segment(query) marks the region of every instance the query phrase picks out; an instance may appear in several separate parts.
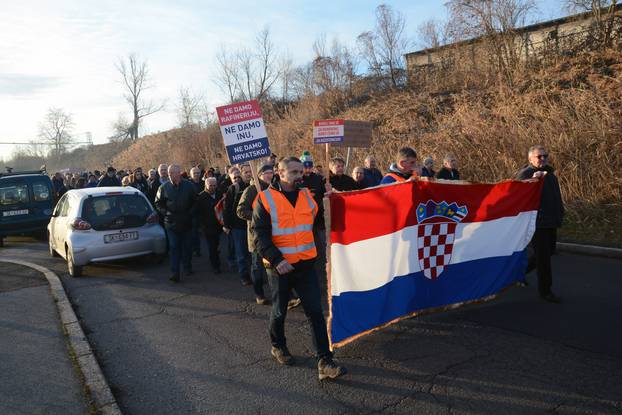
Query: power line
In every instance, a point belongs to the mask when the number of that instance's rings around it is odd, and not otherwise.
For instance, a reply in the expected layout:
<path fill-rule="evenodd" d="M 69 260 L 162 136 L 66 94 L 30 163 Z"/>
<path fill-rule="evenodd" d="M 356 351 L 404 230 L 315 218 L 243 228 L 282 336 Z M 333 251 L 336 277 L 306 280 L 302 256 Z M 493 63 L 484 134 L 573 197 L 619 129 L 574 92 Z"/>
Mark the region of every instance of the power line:
<path fill-rule="evenodd" d="M 51 145 L 53 146 L 57 144 L 53 143 L 42 143 L 22 142 L 0 142 L 0 145 L 6 144 L 7 145 Z M 84 142 L 78 142 L 64 143 L 63 145 L 85 144 L 94 144 L 90 141 L 86 141 Z"/>

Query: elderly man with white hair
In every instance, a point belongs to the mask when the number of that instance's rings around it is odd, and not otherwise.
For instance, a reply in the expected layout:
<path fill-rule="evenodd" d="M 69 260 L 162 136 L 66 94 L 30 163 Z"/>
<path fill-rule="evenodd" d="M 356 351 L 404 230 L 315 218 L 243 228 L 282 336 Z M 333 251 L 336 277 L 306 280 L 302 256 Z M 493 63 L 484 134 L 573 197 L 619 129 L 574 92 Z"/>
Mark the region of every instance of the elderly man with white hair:
<path fill-rule="evenodd" d="M 368 155 L 364 161 L 364 174 L 366 185 L 367 187 L 371 187 L 379 185 L 383 177 L 382 173 L 377 167 L 377 163 L 375 157 L 372 155 Z"/>
<path fill-rule="evenodd" d="M 161 184 L 163 184 L 169 181 L 168 168 L 169 167 L 165 164 L 160 164 L 158 167 L 158 172 L 160 183 Z"/>
<path fill-rule="evenodd" d="M 555 295 L 552 290 L 552 274 L 551 257 L 555 252 L 557 236 L 557 228 L 561 227 L 565 210 L 562 200 L 560 186 L 553 167 L 549 165 L 549 152 L 541 145 L 534 145 L 528 151 L 528 165 L 518 173 L 517 178 L 523 180 L 538 178 L 544 180 L 536 223 L 536 229 L 531 241 L 534 253 L 529 259 L 527 273 L 536 268 L 537 272 L 539 294 L 544 301 L 555 303 L 560 302 L 560 298 Z"/>
<path fill-rule="evenodd" d="M 443 160 L 443 165 L 441 169 L 437 172 L 436 177 L 437 179 L 452 180 L 460 180 L 460 175 L 457 169 L 457 160 L 453 154 L 447 154 Z"/>
<path fill-rule="evenodd" d="M 192 221 L 196 207 L 197 196 L 193 185 L 181 178 L 181 169 L 179 165 L 171 164 L 167 170 L 169 181 L 159 187 L 155 200 L 155 206 L 163 217 L 169 243 L 170 263 L 172 275 L 170 280 L 174 282 L 180 282 L 181 260 L 185 276 L 192 274 L 192 265 L 191 261 L 192 255 Z"/>

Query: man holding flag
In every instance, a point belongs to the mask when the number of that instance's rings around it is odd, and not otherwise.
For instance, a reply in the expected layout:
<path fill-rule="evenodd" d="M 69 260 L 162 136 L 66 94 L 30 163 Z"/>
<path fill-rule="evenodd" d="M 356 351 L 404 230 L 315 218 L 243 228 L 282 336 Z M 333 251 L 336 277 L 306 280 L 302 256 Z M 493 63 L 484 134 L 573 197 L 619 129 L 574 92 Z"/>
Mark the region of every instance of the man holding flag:
<path fill-rule="evenodd" d="M 292 157 L 280 160 L 278 166 L 279 181 L 260 193 L 253 211 L 252 227 L 254 232 L 256 249 L 267 264 L 266 270 L 273 289 L 269 332 L 272 344 L 271 353 L 280 364 L 292 365 L 294 360 L 287 348 L 284 328 L 290 289 L 295 288 L 300 297 L 306 315 L 310 323 L 314 345 L 318 359 L 318 376 L 320 380 L 328 378 L 334 379 L 346 373 L 346 369 L 336 364 L 332 359 L 324 316 L 322 311 L 320 290 L 314 266 L 317 250 L 314 242 L 313 229 L 314 219 L 318 212 L 318 206 L 308 189 L 302 187 L 303 166 L 299 159 Z"/>
<path fill-rule="evenodd" d="M 381 185 L 399 182 L 404 182 L 412 178 L 416 178 L 418 176 L 417 169 L 417 155 L 415 150 L 409 147 L 403 147 L 398 152 L 395 163 L 391 164 L 388 172 L 383 178 L 380 183 Z"/>

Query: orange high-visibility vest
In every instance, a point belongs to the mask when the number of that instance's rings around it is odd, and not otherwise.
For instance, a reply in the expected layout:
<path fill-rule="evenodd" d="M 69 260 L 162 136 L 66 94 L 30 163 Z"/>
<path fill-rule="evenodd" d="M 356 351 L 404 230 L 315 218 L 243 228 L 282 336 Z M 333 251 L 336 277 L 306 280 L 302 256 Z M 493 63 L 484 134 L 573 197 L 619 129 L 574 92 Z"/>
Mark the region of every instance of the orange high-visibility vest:
<path fill-rule="evenodd" d="M 317 253 L 314 241 L 313 224 L 319 208 L 307 188 L 303 188 L 299 190 L 295 208 L 282 193 L 272 188 L 268 188 L 260 193 L 262 204 L 271 217 L 272 231 L 272 240 L 274 244 L 281 252 L 286 260 L 291 264 L 315 258 Z"/>
<path fill-rule="evenodd" d="M 404 177 L 398 175 L 394 173 L 389 173 L 384 177 L 388 176 L 394 178 L 396 182 L 405 182 L 409 179 L 402 178 Z M 417 178 L 418 176 L 416 172 L 413 172 L 410 178 Z"/>

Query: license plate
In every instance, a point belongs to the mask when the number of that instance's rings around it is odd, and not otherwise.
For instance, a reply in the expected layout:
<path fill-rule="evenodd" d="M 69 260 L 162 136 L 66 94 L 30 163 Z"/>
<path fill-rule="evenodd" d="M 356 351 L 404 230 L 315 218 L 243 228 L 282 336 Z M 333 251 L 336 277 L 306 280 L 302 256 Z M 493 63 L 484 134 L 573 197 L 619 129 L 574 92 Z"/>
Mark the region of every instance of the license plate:
<path fill-rule="evenodd" d="M 104 235 L 104 242 L 107 243 L 121 242 L 130 240 L 134 240 L 138 239 L 138 232 L 123 232 L 125 233 L 120 233 Z"/>
<path fill-rule="evenodd" d="M 4 211 L 3 214 L 4 217 L 11 216 L 23 215 L 27 215 L 28 213 L 28 209 L 24 209 L 22 210 Z"/>

